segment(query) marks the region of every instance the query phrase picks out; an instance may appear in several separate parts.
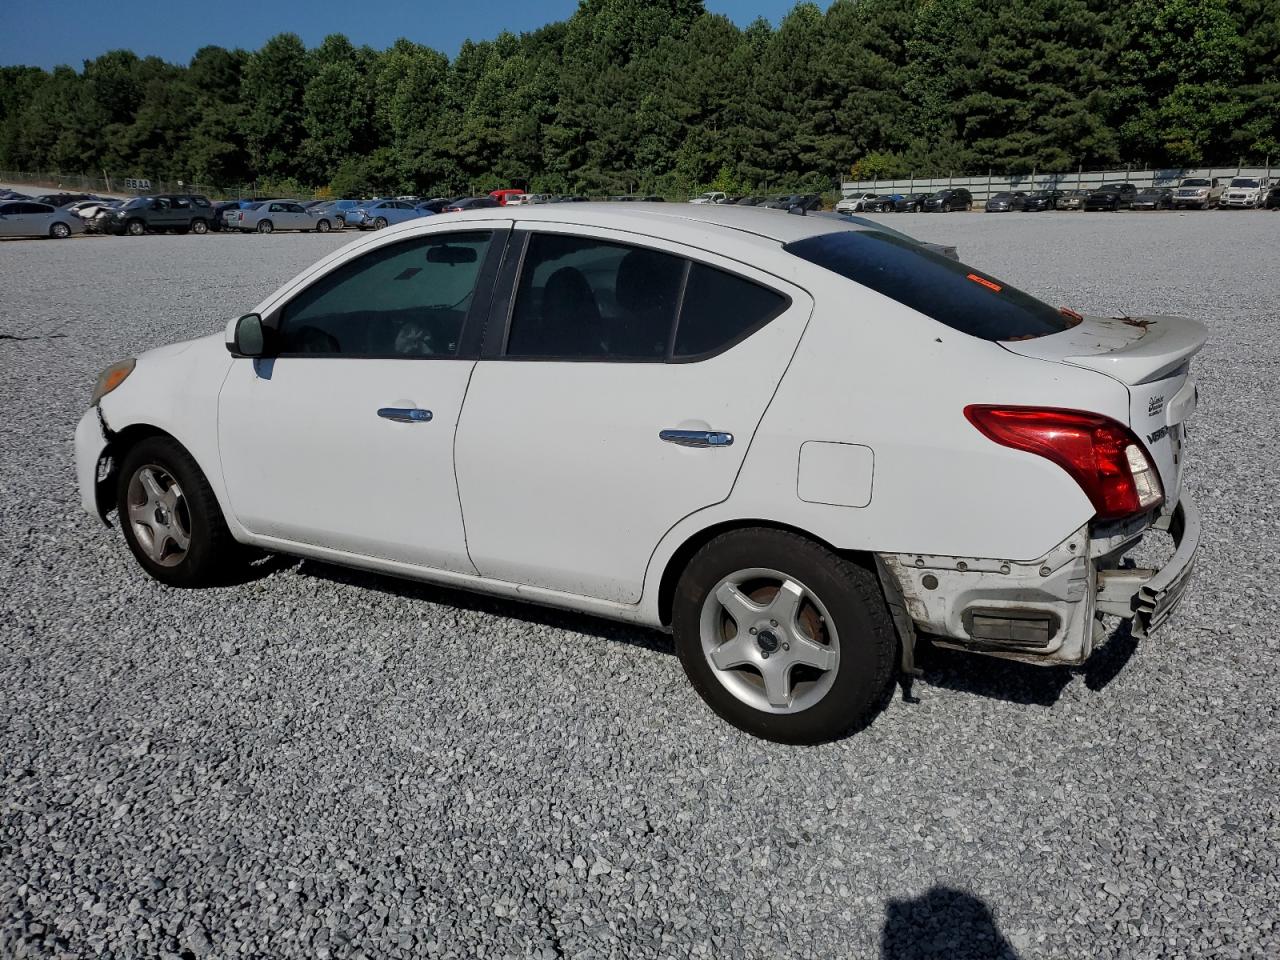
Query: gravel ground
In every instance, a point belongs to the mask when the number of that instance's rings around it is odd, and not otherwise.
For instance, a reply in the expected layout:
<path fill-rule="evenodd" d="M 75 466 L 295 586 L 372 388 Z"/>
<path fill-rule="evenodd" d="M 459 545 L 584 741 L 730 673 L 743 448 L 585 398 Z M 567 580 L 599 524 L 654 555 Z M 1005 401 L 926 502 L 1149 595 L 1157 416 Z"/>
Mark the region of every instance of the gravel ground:
<path fill-rule="evenodd" d="M 0 531 L 0 957 L 877 957 L 1255 957 L 1280 955 L 1280 807 L 1275 685 L 1280 608 L 1269 576 L 1280 564 L 1275 415 L 1280 215 L 1224 213 L 895 216 L 889 223 L 925 238 L 958 243 L 963 258 L 1054 302 L 1105 313 L 1180 312 L 1207 319 L 1213 339 L 1198 363 L 1202 402 L 1188 441 L 1189 483 L 1204 508 L 1205 532 L 1197 581 L 1177 614 L 1151 642 L 1118 633 L 1082 670 L 1049 670 L 932 651 L 914 704 L 897 697 L 864 733 L 820 748 L 790 748 L 753 740 L 714 718 L 690 689 L 664 635 L 299 561 L 271 562 L 255 582 L 201 593 L 168 591 L 140 574 L 119 536 L 79 512 L 72 475 L 72 430 L 101 366 L 149 347 L 211 331 L 343 240 L 293 235 L 0 242 Z"/>

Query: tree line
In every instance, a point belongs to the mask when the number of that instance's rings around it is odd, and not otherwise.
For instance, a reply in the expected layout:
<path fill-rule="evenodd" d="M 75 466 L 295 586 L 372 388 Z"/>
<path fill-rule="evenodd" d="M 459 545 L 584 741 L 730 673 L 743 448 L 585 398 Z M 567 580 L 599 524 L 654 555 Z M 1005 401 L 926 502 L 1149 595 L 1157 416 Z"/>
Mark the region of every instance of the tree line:
<path fill-rule="evenodd" d="M 686 192 L 696 189 L 824 189 L 840 178 L 1057 170 L 1117 165 L 1178 166 L 1280 157 L 1280 0 L 835 0 L 825 12 L 814 3 L 799 2 L 775 28 L 761 19 L 742 29 L 693 0 L 582 0 L 572 17 L 531 32 L 464 44 L 454 58 L 404 38 L 382 52 L 333 34 L 311 50 L 295 34 L 279 34 L 255 52 L 206 45 L 184 66 L 118 49 L 84 62 L 82 70 L 0 67 L 0 168 L 146 177 L 224 186 L 255 181 L 354 195 L 388 192 L 453 193 L 511 184 L 542 192 Z"/>

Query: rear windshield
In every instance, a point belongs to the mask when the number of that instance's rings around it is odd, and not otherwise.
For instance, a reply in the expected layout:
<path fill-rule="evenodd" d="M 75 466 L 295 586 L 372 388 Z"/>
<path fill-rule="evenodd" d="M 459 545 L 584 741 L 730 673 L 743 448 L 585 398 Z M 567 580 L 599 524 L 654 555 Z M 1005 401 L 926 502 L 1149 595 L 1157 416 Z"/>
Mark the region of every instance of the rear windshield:
<path fill-rule="evenodd" d="M 992 277 L 921 247 L 916 242 L 879 232 L 850 230 L 811 237 L 784 245 L 786 251 L 880 293 L 954 329 L 990 341 L 1027 339 L 1060 332 L 1074 325 L 1074 321 L 1047 304 Z"/>

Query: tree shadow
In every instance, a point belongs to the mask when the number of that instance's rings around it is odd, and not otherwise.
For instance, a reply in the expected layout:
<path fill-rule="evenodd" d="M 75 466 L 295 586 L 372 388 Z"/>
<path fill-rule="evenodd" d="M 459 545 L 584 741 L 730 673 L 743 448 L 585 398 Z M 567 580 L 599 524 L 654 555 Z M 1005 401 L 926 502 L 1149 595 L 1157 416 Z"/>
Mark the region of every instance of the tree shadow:
<path fill-rule="evenodd" d="M 1092 692 L 1100 691 L 1119 675 L 1137 650 L 1138 640 L 1132 633 L 1129 621 L 1121 621 L 1119 626 L 1081 666 L 1041 666 L 939 647 L 926 642 L 917 646 L 917 666 L 923 671 L 919 679 L 925 684 L 1019 704 L 1051 707 L 1059 700 L 1064 689 L 1078 676 L 1083 677 L 1086 688 Z"/>
<path fill-rule="evenodd" d="M 886 907 L 886 916 L 881 936 L 881 960 L 1018 960 L 1019 954 L 1000 932 L 989 908 L 981 899 L 965 891 L 945 886 L 935 886 L 922 896 L 904 900 L 890 900 Z"/>
<path fill-rule="evenodd" d="M 299 574 L 327 581 L 396 596 L 583 634 L 671 655 L 675 653 L 670 636 L 660 631 L 588 614 L 538 605 L 532 602 L 497 597 L 466 590 L 395 577 L 384 574 L 305 559 L 300 561 L 297 570 Z"/>

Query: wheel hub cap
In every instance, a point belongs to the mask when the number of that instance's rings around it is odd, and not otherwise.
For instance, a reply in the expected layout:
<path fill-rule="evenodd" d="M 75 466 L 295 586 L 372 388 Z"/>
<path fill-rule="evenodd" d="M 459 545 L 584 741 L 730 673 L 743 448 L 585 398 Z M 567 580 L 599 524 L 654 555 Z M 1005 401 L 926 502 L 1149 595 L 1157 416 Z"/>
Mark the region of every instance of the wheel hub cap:
<path fill-rule="evenodd" d="M 127 493 L 127 510 L 129 524 L 139 546 L 151 560 L 163 566 L 176 566 L 185 557 L 191 541 L 191 529 L 189 509 L 182 490 L 173 476 L 162 467 L 152 464 L 138 468 L 131 477 Z"/>
<path fill-rule="evenodd" d="M 703 652 L 716 680 L 737 699 L 755 709 L 776 714 L 796 713 L 814 706 L 832 689 L 839 668 L 840 648 L 836 631 L 822 601 L 805 584 L 779 571 L 754 567 L 726 576 L 705 598 L 700 619 L 700 633 Z"/>

